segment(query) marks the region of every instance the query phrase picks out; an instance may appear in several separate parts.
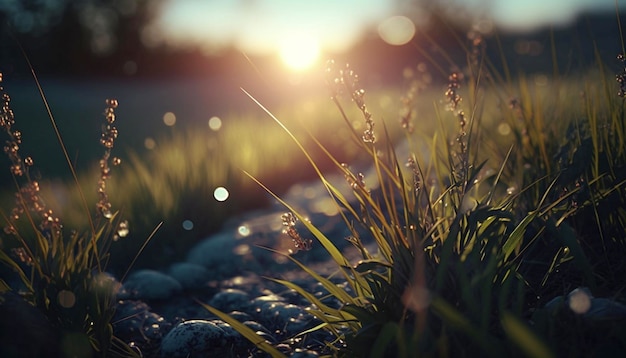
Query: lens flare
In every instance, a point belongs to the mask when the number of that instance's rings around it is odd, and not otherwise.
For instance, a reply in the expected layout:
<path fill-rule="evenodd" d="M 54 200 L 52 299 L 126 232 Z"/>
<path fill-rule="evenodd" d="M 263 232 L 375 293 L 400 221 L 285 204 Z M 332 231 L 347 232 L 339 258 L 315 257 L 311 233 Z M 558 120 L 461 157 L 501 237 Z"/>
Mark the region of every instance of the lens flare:
<path fill-rule="evenodd" d="M 279 55 L 284 64 L 290 69 L 296 71 L 301 71 L 311 67 L 316 63 L 320 55 L 320 49 L 318 41 L 313 37 L 305 35 L 295 35 L 285 39 L 281 45 Z"/>

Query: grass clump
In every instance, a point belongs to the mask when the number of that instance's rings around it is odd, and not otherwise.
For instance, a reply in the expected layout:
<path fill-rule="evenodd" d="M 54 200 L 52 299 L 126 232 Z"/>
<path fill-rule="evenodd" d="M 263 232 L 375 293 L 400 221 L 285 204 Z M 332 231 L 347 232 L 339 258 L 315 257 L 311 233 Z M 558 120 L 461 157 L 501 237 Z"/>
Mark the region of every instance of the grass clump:
<path fill-rule="evenodd" d="M 0 281 L 0 304 L 3 308 L 5 324 L 11 324 L 3 334 L 2 354 L 8 356 L 111 357 L 129 357 L 137 355 L 128 345 L 114 336 L 112 322 L 116 301 L 115 297 L 119 283 L 103 271 L 108 261 L 111 242 L 127 234 L 128 226 L 112 208 L 107 192 L 107 184 L 111 174 L 111 166 L 119 165 L 120 159 L 110 156 L 118 133 L 114 123 L 117 100 L 106 100 L 105 120 L 100 141 L 105 150 L 99 162 L 98 198 L 93 213 L 84 200 L 83 214 L 88 217 L 89 229 L 85 232 L 66 230 L 60 218 L 45 204 L 34 169 L 34 159 L 21 155 L 22 134 L 14 128 L 15 118 L 8 94 L 1 87 L 2 105 L 0 112 L 0 126 L 7 137 L 3 150 L 10 160 L 10 170 L 16 190 L 14 208 L 8 213 L 0 211 L 4 228 L 0 248 L 0 262 L 7 267 Z M 49 115 L 73 176 L 78 181 L 52 116 Z M 9 322 L 9 315 L 15 319 Z"/>
<path fill-rule="evenodd" d="M 324 224 L 307 222 L 306 215 L 275 196 L 287 209 L 287 232 L 298 249 L 308 249 L 312 245 L 322 245 L 337 268 L 335 276 L 347 281 L 347 289 L 314 271 L 292 254 L 287 257 L 328 291 L 328 297 L 318 298 L 295 283 L 278 278 L 269 278 L 301 294 L 311 305 L 309 312 L 317 318 L 319 325 L 294 337 L 301 347 L 313 347 L 320 343 L 306 340 L 314 330 L 328 330 L 336 339 L 324 342 L 326 355 L 358 357 L 470 356 L 523 356 L 542 357 L 592 355 L 599 352 L 615 355 L 626 353 L 624 295 L 622 255 L 626 254 L 626 166 L 623 87 L 617 96 L 600 60 L 591 81 L 583 81 L 584 90 L 579 99 L 562 101 L 562 97 L 568 90 L 558 78 L 552 78 L 556 98 L 545 97 L 521 75 L 515 83 L 500 75 L 479 45 L 478 50 L 467 50 L 469 62 L 465 70 L 450 73 L 442 102 L 435 104 L 440 129 L 428 137 L 415 132 L 411 92 L 403 98 L 400 122 L 407 134 L 401 144 L 391 140 L 386 124 L 369 111 L 357 74 L 349 67 L 336 68 L 332 63 L 328 70 L 331 95 L 361 154 L 369 159 L 371 170 L 361 172 L 336 159 L 332 152 L 313 137 L 314 149 L 308 147 L 268 110 L 259 104 L 294 140 L 318 174 L 352 234 L 347 238 L 328 237 L 320 228 Z M 334 186 L 308 153 L 313 150 L 323 150 L 352 188 L 347 193 Z M 362 124 L 360 131 L 355 130 L 342 97 L 356 105 Z M 352 262 L 338 247 L 337 241 L 346 239 L 355 247 L 360 259 Z M 281 355 L 244 329 L 241 333 L 274 357 Z M 298 219 L 310 233 L 297 233 L 291 223 Z M 236 325 L 235 321 L 209 307 L 222 318 Z M 595 299 L 589 292 L 612 299 Z M 496 127 L 502 136 L 490 135 Z M 315 243 L 308 241 L 307 235 L 313 235 Z"/>

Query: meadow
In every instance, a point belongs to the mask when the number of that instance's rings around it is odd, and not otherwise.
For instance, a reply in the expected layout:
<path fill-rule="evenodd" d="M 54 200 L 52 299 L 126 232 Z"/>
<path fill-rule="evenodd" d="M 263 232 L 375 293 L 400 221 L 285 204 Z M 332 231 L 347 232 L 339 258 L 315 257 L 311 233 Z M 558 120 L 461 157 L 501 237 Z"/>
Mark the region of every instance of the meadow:
<path fill-rule="evenodd" d="M 3 218 L 10 229 L 3 235 L 1 259 L 19 274 L 33 302 L 72 329 L 85 329 L 95 351 L 132 355 L 107 327 L 112 307 L 107 289 L 92 290 L 92 270 L 107 261 L 118 276 L 139 255 L 136 266 L 158 266 L 180 257 L 199 239 L 212 232 L 231 216 L 277 200 L 291 184 L 315 178 L 323 182 L 353 235 L 347 238 L 361 253 L 360 261 L 350 262 L 335 245 L 336 238 L 328 237 L 286 202 L 286 230 L 299 251 L 309 248 L 305 236 L 324 248 L 350 289 L 346 291 L 298 261 L 297 255 L 287 256 L 328 290 L 343 305 L 332 308 L 293 283 L 270 277 L 308 299 L 318 309 L 310 311 L 337 340 L 325 343 L 322 354 L 353 356 L 489 356 L 503 355 L 545 357 L 625 352 L 624 313 L 610 309 L 624 301 L 623 256 L 626 252 L 626 126 L 624 122 L 625 58 L 595 56 L 594 65 L 561 74 L 557 66 L 536 72 L 516 72 L 508 67 L 507 58 L 488 58 L 481 38 L 468 44 L 460 40 L 465 58 L 450 62 L 451 71 L 436 60 L 401 70 L 405 81 L 395 87 L 368 89 L 359 81 L 369 75 L 341 64 L 328 64 L 325 93 L 273 107 L 242 91 L 241 98 L 257 109 L 220 116 L 221 124 L 201 122 L 158 135 L 152 150 L 128 149 L 120 154 L 122 165 L 109 167 L 109 154 L 119 149 L 105 146 L 103 161 L 69 179 L 41 182 L 41 195 L 66 227 L 89 229 L 64 236 L 58 226 L 40 228 L 26 196 L 17 203 L 26 219 L 15 223 L 8 208 L 14 207 L 12 195 L 4 195 Z M 94 329 L 64 318 L 48 299 L 73 288 L 68 272 L 85 290 L 74 294 L 95 297 L 100 304 L 95 312 L 74 312 L 76 321 L 86 314 L 97 323 Z M 235 320 L 207 306 L 268 354 L 280 357 L 280 352 Z M 343 194 L 325 179 L 331 173 L 343 174 L 353 191 Z M 585 287 L 616 305 L 597 307 L 592 295 L 575 289 Z M 6 125 L 11 103 L 5 99 L 3 127 L 15 142 L 15 130 Z M 106 113 L 120 113 L 125 98 L 119 98 L 119 103 L 106 102 Z M 230 195 L 226 202 L 214 199 L 214 190 L 224 185 Z M 15 183 L 29 189 L 34 179 L 27 176 L 22 183 L 13 171 Z M 132 233 L 119 237 L 119 226 L 127 219 Z M 6 151 L 13 165 L 27 163 Z M 103 137 L 111 136 L 111 122 L 103 127 Z M 307 230 L 301 234 L 294 229 L 296 220 Z M 121 210 L 116 214 L 101 212 L 110 206 Z M 99 204 L 97 213 L 83 202 Z M 15 127 L 19 127 L 19 113 L 15 113 Z M 10 93 L 10 82 L 6 80 L 5 91 Z"/>

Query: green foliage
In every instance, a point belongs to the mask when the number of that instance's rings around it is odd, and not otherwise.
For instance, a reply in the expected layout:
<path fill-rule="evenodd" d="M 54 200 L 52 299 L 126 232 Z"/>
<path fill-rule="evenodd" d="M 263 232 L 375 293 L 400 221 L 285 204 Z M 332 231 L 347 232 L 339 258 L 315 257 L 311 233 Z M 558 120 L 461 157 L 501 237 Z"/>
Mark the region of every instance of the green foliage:
<path fill-rule="evenodd" d="M 565 91 L 558 77 L 550 89 L 532 87 L 524 75 L 520 75 L 517 89 L 507 73 L 502 77 L 478 47 L 478 52 L 468 49 L 470 61 L 463 77 L 459 72 L 450 75 L 444 103 L 436 112 L 441 129 L 430 137 L 412 134 L 410 107 L 401 120 L 409 150 L 401 153 L 387 132 L 387 124 L 374 119 L 364 100 L 365 91 L 358 85 L 358 76 L 349 67 L 328 69 L 332 97 L 361 154 L 369 159 L 371 176 L 354 172 L 313 136 L 313 149 L 250 95 L 249 96 L 290 135 L 319 176 L 352 234 L 348 239 L 361 254 L 361 260 L 352 263 L 333 243 L 342 238 L 330 238 L 257 180 L 259 184 L 295 215 L 335 262 L 338 275 L 347 281 L 349 292 L 341 288 L 291 256 L 287 256 L 342 304 L 340 308 L 331 308 L 296 283 L 272 279 L 299 293 L 313 305 L 310 312 L 322 322 L 315 329 L 326 329 L 337 338 L 326 344 L 328 354 L 359 357 L 468 356 L 520 356 L 549 357 L 576 352 L 576 346 L 567 347 L 568 338 L 587 331 L 579 325 L 555 327 L 556 316 L 538 315 L 529 322 L 532 312 L 540 312 L 546 300 L 580 286 L 615 293 L 625 289 L 619 277 L 624 271 L 619 259 L 626 253 L 625 176 L 623 101 L 612 94 L 602 66 L 583 82 L 585 90 L 581 107 L 574 98 L 560 104 Z M 331 184 L 310 154 L 312 150 L 322 150 L 349 182 L 352 191 L 346 194 Z M 340 97 L 345 96 L 355 104 L 364 124 L 359 134 Z M 498 105 L 492 114 L 486 105 L 495 103 L 510 103 L 509 107 Z M 462 96 L 469 98 L 469 108 L 462 108 Z M 619 324 L 610 331 L 614 339 L 620 331 Z M 558 99 L 543 95 L 556 90 Z M 499 124 L 485 115 L 502 119 Z M 461 87 L 468 86 L 467 94 L 462 94 Z M 509 143 L 501 142 L 500 137 L 509 138 Z"/>
<path fill-rule="evenodd" d="M 22 140 L 20 132 L 12 128 L 15 118 L 10 106 L 10 98 L 3 92 L 3 106 L 0 115 L 1 127 L 8 136 L 5 152 L 11 161 L 11 171 L 16 189 L 16 203 L 9 215 L 1 211 L 5 236 L 1 243 L 0 262 L 8 267 L 16 279 L 6 281 L 0 278 L 0 293 L 15 291 L 44 314 L 58 335 L 57 347 L 49 347 L 49 354 L 58 350 L 60 356 L 101 357 L 129 357 L 136 356 L 135 352 L 114 336 L 111 322 L 115 307 L 116 281 L 104 273 L 104 268 L 109 258 L 109 251 L 112 240 L 125 235 L 120 230 L 127 224 L 111 211 L 106 190 L 106 183 L 110 173 L 110 164 L 116 165 L 119 160 L 109 157 L 118 131 L 114 128 L 116 100 L 107 100 L 106 119 L 100 143 L 105 147 L 105 153 L 100 162 L 100 178 L 97 185 L 99 199 L 96 204 L 97 215 L 92 219 L 91 210 L 85 205 L 83 214 L 89 217 L 90 228 L 87 232 L 67 231 L 51 209 L 47 207 L 40 192 L 39 183 L 29 174 L 34 161 L 30 157 L 22 158 L 19 150 Z M 78 181 L 60 136 L 56 131 L 62 148 L 76 182 Z M 52 123 L 56 130 L 56 123 L 51 115 Z"/>

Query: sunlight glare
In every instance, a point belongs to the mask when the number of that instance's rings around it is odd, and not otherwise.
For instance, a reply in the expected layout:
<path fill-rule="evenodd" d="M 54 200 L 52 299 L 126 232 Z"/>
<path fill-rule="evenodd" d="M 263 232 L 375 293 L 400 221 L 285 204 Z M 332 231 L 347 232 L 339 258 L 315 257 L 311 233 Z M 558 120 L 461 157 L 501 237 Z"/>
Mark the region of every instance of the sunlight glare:
<path fill-rule="evenodd" d="M 310 67 L 316 63 L 320 55 L 320 51 L 319 42 L 313 37 L 305 35 L 294 35 L 284 40 L 280 47 L 280 57 L 284 64 L 290 69 L 296 71 L 302 71 Z"/>

